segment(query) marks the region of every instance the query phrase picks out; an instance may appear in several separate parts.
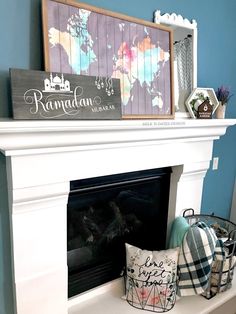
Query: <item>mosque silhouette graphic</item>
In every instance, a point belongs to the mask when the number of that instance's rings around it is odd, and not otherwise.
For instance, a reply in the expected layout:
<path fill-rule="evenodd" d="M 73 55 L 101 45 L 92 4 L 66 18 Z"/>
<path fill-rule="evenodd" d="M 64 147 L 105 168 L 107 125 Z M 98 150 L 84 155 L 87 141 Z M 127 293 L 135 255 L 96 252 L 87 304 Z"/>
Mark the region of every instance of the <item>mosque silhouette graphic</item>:
<path fill-rule="evenodd" d="M 44 79 L 44 88 L 43 92 L 63 92 L 72 93 L 72 91 L 70 89 L 70 83 L 69 81 L 64 79 L 64 75 L 62 73 L 60 78 L 57 74 L 53 77 L 52 73 L 50 73 L 50 79 L 48 78 Z"/>

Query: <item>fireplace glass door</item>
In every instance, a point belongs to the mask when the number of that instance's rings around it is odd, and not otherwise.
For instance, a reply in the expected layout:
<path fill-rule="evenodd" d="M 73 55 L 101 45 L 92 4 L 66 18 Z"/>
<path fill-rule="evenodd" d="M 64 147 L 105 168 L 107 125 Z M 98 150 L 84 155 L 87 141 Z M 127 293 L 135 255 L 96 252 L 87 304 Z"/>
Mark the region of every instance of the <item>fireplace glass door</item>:
<path fill-rule="evenodd" d="M 153 250 L 160 250 L 165 248 L 171 168 L 162 168 L 93 178 L 79 180 L 71 182 L 71 189 L 68 202 L 68 216 L 67 220 L 68 234 L 67 246 L 68 266 L 68 289 L 70 297 L 82 292 L 119 277 L 125 265 L 125 242 L 129 243 L 144 249 Z"/>

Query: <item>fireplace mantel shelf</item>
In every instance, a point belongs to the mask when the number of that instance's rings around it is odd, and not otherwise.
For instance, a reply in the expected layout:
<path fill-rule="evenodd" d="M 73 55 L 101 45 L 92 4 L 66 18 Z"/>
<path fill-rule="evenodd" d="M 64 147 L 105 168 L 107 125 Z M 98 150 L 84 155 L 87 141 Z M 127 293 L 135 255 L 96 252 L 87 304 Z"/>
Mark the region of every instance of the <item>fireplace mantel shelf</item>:
<path fill-rule="evenodd" d="M 57 121 L 56 120 L 44 121 L 38 120 L 24 121 L 7 120 L 0 120 L 0 136 L 1 142 L 0 147 L 0 151 L 7 156 L 34 154 L 39 154 L 53 152 L 89 149 L 89 145 L 94 150 L 98 144 L 100 149 L 102 144 L 106 147 L 127 146 L 131 144 L 136 146 L 141 145 L 148 145 L 154 143 L 158 143 L 162 144 L 166 142 L 175 141 L 187 142 L 192 141 L 204 141 L 217 139 L 221 136 L 225 134 L 227 127 L 236 124 L 236 119 L 226 119 L 220 120 L 216 119 L 208 120 L 195 120 L 191 119 L 175 120 L 121 120 L 103 121 L 99 120 L 93 121 L 79 121 L 69 120 Z"/>

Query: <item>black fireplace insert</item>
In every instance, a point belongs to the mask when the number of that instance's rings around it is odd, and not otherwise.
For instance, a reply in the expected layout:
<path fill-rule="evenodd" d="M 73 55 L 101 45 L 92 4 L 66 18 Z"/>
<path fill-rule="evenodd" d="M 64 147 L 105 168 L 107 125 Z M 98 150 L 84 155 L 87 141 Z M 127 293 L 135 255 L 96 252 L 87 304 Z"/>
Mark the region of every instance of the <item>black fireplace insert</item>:
<path fill-rule="evenodd" d="M 160 168 L 106 176 L 73 181 L 70 183 L 70 191 L 68 203 L 68 214 L 67 223 L 68 233 L 67 246 L 68 268 L 68 295 L 70 297 L 109 281 L 119 277 L 125 265 L 125 248 L 124 243 L 126 242 L 136 246 L 150 250 L 160 250 L 165 248 L 166 233 L 168 210 L 171 168 Z"/>

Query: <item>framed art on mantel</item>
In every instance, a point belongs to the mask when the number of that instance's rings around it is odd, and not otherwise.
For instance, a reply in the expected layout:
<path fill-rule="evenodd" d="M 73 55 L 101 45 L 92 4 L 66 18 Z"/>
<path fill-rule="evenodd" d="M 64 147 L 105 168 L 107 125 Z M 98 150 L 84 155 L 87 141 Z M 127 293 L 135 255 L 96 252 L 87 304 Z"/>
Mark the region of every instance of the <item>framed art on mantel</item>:
<path fill-rule="evenodd" d="M 114 78 L 120 79 L 122 111 L 122 118 L 128 119 L 159 118 L 174 118 L 174 112 L 172 62 L 173 55 L 172 42 L 172 30 L 164 26 L 119 14 L 78 2 L 57 0 L 43 0 L 43 23 L 44 43 L 45 65 L 46 71 L 95 76 L 97 87 L 108 88 Z"/>

